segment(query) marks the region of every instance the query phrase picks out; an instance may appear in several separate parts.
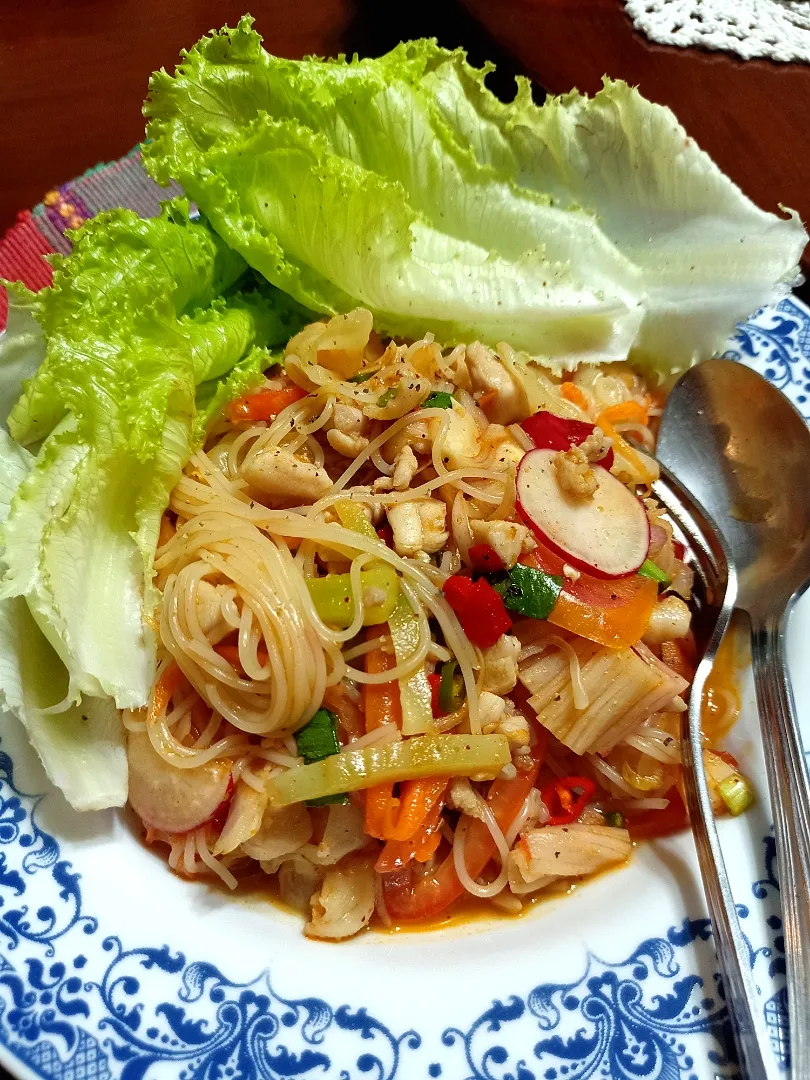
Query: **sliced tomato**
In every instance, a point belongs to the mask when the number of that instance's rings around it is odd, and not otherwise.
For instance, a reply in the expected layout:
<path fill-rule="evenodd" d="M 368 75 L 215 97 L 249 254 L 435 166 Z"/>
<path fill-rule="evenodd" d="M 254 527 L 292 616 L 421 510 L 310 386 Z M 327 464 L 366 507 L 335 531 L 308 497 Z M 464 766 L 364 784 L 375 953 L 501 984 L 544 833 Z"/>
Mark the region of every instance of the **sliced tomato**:
<path fill-rule="evenodd" d="M 564 560 L 539 541 L 537 547 L 531 552 L 521 557 L 522 563 L 563 578 L 563 589 L 548 619 L 551 624 L 608 647 L 621 648 L 636 644 L 642 637 L 658 595 L 657 583 L 647 578 L 637 575 L 611 580 L 600 579 L 582 572 L 576 580 L 571 580 L 563 574 Z"/>

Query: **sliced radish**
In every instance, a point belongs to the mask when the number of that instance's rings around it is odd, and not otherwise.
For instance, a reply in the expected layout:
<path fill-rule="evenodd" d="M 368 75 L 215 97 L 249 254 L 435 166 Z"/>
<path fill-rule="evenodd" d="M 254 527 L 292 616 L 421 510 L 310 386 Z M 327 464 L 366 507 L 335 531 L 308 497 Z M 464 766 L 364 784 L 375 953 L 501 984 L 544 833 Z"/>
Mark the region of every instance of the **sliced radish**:
<path fill-rule="evenodd" d="M 620 481 L 604 468 L 595 464 L 591 466 L 597 481 L 597 488 L 592 497 L 578 499 L 566 493 L 559 484 L 554 462 L 558 451 L 550 449 L 537 449 L 527 452 L 520 463 L 517 475 L 517 495 L 519 511 L 539 537 L 574 567 L 603 578 L 622 577 L 636 572 L 647 556 L 649 545 L 649 523 L 643 504 Z"/>
<path fill-rule="evenodd" d="M 233 788 L 230 763 L 216 760 L 192 769 L 179 769 L 166 762 L 154 749 L 146 733 L 129 732 L 127 748 L 129 768 L 129 803 L 146 826 L 166 833 L 179 834 L 189 832 L 215 817 L 230 797 Z"/>
<path fill-rule="evenodd" d="M 521 427 L 537 448 L 552 449 L 558 451 L 566 451 L 573 445 L 579 445 L 594 432 L 595 425 L 582 421 L 561 417 L 547 411 L 541 411 L 522 422 Z M 614 454 L 612 446 L 598 464 L 610 471 L 614 462 Z"/>

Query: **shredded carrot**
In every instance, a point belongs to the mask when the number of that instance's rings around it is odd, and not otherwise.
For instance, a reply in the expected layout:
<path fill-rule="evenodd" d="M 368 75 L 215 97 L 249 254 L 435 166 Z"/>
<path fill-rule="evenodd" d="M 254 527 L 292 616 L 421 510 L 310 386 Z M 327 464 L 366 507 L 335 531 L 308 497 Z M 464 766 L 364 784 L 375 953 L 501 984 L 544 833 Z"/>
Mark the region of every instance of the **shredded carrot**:
<path fill-rule="evenodd" d="M 609 407 L 602 411 L 596 423 L 602 428 L 604 420 L 612 424 L 626 422 L 639 423 L 646 426 L 648 422 L 648 406 L 643 406 L 632 399 Z"/>
<path fill-rule="evenodd" d="M 402 717 L 398 682 L 394 682 L 378 684 L 366 684 L 363 689 L 366 731 L 371 731 L 385 723 L 393 723 L 400 727 Z M 365 830 L 368 835 L 384 839 L 392 815 L 399 806 L 399 801 L 393 797 L 393 784 L 380 784 L 368 789 L 366 796 Z M 373 649 L 365 655 L 365 668 L 368 673 L 379 673 L 394 667 L 397 663 L 394 655 L 381 649 Z M 367 633 L 369 639 L 380 636 L 385 627 L 370 627 Z"/>
<path fill-rule="evenodd" d="M 187 684 L 187 680 L 176 662 L 172 660 L 166 667 L 155 685 L 147 719 L 148 724 L 154 723 L 156 719 L 166 711 L 173 695 L 185 684 Z"/>
<path fill-rule="evenodd" d="M 588 402 L 582 390 L 574 382 L 564 382 L 560 387 L 560 393 L 566 400 L 587 412 L 588 408 Z"/>
<path fill-rule="evenodd" d="M 449 783 L 445 778 L 442 792 L 412 837 L 406 840 L 390 839 L 386 842 L 375 864 L 375 870 L 379 873 L 388 873 L 402 868 L 412 861 L 425 862 L 435 853 L 441 841 L 441 822 Z"/>
<path fill-rule="evenodd" d="M 602 412 L 597 418 L 596 423 L 608 437 L 612 439 L 614 451 L 624 457 L 627 462 L 641 474 L 641 482 L 649 484 L 656 478 L 649 472 L 642 458 L 637 452 L 615 429 L 613 425 L 613 419 L 617 422 L 627 421 L 647 424 L 647 410 L 635 402 L 626 402 L 619 405 L 612 406 Z M 622 413 L 616 412 L 623 409 Z"/>
<path fill-rule="evenodd" d="M 497 401 L 498 395 L 498 391 L 493 389 L 483 393 L 478 401 L 478 406 L 485 412 L 493 404 Z"/>

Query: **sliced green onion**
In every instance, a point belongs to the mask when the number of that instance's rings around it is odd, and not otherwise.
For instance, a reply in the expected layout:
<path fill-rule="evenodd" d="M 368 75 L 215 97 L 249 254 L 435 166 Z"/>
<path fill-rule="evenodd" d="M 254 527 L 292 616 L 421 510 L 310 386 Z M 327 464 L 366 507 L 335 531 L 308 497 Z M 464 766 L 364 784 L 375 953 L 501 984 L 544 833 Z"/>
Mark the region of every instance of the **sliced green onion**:
<path fill-rule="evenodd" d="M 753 787 L 747 779 L 738 772 L 718 783 L 718 791 L 729 812 L 734 816 L 738 816 L 753 805 L 755 798 Z"/>
<path fill-rule="evenodd" d="M 535 619 L 546 619 L 554 608 L 562 588 L 562 577 L 549 575 L 540 570 L 517 563 L 510 571 L 492 581 L 494 590 L 501 595 L 505 607 Z"/>
<path fill-rule="evenodd" d="M 656 563 L 649 559 L 646 559 L 638 571 L 638 574 L 645 577 L 662 584 L 668 584 L 670 580 L 669 575 L 664 572 Z"/>
<path fill-rule="evenodd" d="M 385 408 L 397 394 L 399 389 L 398 387 L 390 387 L 382 393 L 378 398 L 375 405 L 379 408 Z"/>
<path fill-rule="evenodd" d="M 453 404 L 453 398 L 448 392 L 432 392 L 425 400 L 422 404 L 421 408 L 440 408 L 444 409 L 451 408 Z"/>
<path fill-rule="evenodd" d="M 298 754 L 308 764 L 319 761 L 340 751 L 341 747 L 337 734 L 338 720 L 336 715 L 327 709 L 322 707 L 314 715 L 307 724 L 295 733 L 296 746 Z"/>
<path fill-rule="evenodd" d="M 362 372 L 350 377 L 347 381 L 354 383 L 362 383 L 367 381 L 375 375 L 379 369 L 374 369 L 374 370 Z"/>
<path fill-rule="evenodd" d="M 285 770 L 268 781 L 267 789 L 272 806 L 283 806 L 370 787 L 378 784 L 440 776 L 468 776 L 482 774 L 493 777 L 511 760 L 508 742 L 504 734 L 486 735 L 430 735 L 407 739 L 384 746 L 369 746 L 354 750 L 348 747 L 319 761 Z"/>
<path fill-rule="evenodd" d="M 465 696 L 463 677 L 457 673 L 458 661 L 454 659 L 443 664 L 440 677 L 438 701 L 443 713 L 448 714 L 456 712 L 463 703 Z"/>
<path fill-rule="evenodd" d="M 624 815 L 619 811 L 615 811 L 606 814 L 604 819 L 607 826 L 618 828 L 623 828 L 625 825 Z"/>

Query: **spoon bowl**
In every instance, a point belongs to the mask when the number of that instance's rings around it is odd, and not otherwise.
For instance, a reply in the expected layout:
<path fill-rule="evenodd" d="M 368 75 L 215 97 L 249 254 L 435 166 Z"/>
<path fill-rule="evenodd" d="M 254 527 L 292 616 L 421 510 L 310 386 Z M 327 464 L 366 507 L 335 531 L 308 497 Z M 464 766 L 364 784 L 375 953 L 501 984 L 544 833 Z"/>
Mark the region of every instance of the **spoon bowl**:
<path fill-rule="evenodd" d="M 760 617 L 781 608 L 810 581 L 810 429 L 785 396 L 754 371 L 734 361 L 716 359 L 698 365 L 681 378 L 668 397 L 657 444 L 657 455 L 717 521 L 730 547 L 738 576 L 738 607 Z"/>

